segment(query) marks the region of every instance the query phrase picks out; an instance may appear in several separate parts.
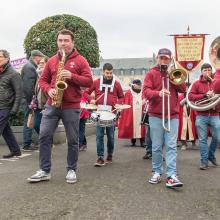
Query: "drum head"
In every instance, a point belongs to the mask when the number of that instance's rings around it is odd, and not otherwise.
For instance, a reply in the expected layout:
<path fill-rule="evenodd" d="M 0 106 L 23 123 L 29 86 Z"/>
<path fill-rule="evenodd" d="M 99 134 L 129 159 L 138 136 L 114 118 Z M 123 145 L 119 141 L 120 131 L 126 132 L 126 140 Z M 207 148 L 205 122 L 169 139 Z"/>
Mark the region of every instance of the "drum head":
<path fill-rule="evenodd" d="M 96 113 L 100 114 L 100 120 L 114 120 L 115 118 L 115 114 L 111 112 L 105 111 L 100 111 Z"/>

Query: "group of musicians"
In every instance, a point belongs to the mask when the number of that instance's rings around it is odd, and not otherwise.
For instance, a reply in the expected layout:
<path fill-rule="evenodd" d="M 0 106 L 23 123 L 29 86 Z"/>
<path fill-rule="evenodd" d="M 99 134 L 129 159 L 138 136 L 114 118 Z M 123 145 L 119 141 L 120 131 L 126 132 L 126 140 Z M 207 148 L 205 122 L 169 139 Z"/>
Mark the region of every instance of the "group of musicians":
<path fill-rule="evenodd" d="M 172 61 L 172 54 L 169 49 L 163 48 L 158 51 L 157 58 L 157 64 L 146 73 L 143 84 L 140 80 L 135 80 L 131 83 L 131 87 L 124 95 L 120 82 L 115 79 L 113 72 L 113 67 L 110 63 L 106 63 L 103 67 L 103 75 L 99 78 L 93 81 L 91 71 L 87 61 L 77 50 L 74 45 L 74 36 L 72 32 L 68 30 L 60 30 L 57 35 L 57 40 L 58 52 L 48 60 L 39 81 L 39 86 L 49 97 L 44 109 L 40 127 L 39 144 L 39 164 L 40 168 L 35 174 L 28 178 L 28 182 L 38 182 L 51 179 L 51 147 L 53 143 L 53 135 L 60 119 L 62 120 L 65 128 L 68 148 L 67 159 L 67 168 L 66 183 L 74 183 L 78 180 L 76 174 L 79 149 L 79 130 L 81 87 L 84 87 L 84 96 L 89 103 L 97 106 L 96 123 L 96 138 L 97 160 L 94 165 L 100 167 L 113 162 L 113 158 L 115 134 L 115 125 L 117 120 L 118 130 L 118 137 L 123 138 L 130 139 L 133 146 L 138 138 L 143 146 L 146 132 L 150 131 L 150 138 L 152 142 L 152 175 L 149 179 L 149 183 L 154 184 L 160 183 L 162 178 L 162 174 L 166 172 L 166 186 L 171 188 L 184 186 L 177 176 L 176 160 L 177 158 L 177 145 L 179 121 L 179 94 L 186 94 L 186 85 L 184 81 L 178 84 L 172 83 L 169 76 L 169 67 Z M 196 131 L 198 136 L 201 159 L 201 164 L 200 169 L 205 170 L 209 168 L 208 161 L 210 161 L 214 166 L 218 166 L 215 155 L 220 133 L 219 104 L 214 107 L 204 111 L 196 110 Z M 218 71 L 213 79 L 212 66 L 206 62 L 201 68 L 201 73 L 200 79 L 193 83 L 187 95 L 188 99 L 193 102 L 213 97 L 219 89 L 220 81 Z M 57 75 L 59 71 L 59 78 L 68 85 L 62 95 L 62 102 L 60 107 L 54 106 L 53 101 L 60 91 L 56 88 L 57 84 Z M 147 105 L 148 122 L 149 129 L 145 129 L 141 123 L 143 111 Z M 107 137 L 107 154 L 104 159 L 104 135 L 106 131 Z M 209 148 L 207 142 L 208 128 L 210 127 L 212 139 Z M 163 164 L 163 148 L 166 153 L 165 159 L 166 167 L 164 172 Z M 105 115 L 109 116 L 113 122 L 106 125 Z M 189 120 L 190 115 L 186 107 L 183 111 Z M 186 121 L 181 121 L 182 125 L 188 126 Z M 187 137 L 195 131 L 187 131 Z M 63 61 L 63 50 L 65 54 L 65 61 Z M 0 72 L 5 71 L 0 65 Z M 3 127 L 0 134 L 4 133 Z M 116 116 L 120 115 L 118 121 Z M 122 105 L 127 105 L 126 109 Z"/>

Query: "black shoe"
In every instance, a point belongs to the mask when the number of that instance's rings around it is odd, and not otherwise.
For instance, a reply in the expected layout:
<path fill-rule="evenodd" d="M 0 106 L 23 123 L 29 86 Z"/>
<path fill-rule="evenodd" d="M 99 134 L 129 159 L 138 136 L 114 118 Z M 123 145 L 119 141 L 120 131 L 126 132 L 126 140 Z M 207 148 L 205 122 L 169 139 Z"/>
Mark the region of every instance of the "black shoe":
<path fill-rule="evenodd" d="M 141 158 L 146 159 L 152 159 L 152 154 L 148 153 L 147 153 Z"/>
<path fill-rule="evenodd" d="M 216 160 L 216 158 L 208 158 L 208 159 L 213 165 L 218 166 L 218 164 Z"/>
<path fill-rule="evenodd" d="M 12 152 L 6 155 L 3 155 L 3 158 L 11 158 L 15 156 L 21 156 L 21 151 L 16 151 L 18 152 Z"/>
<path fill-rule="evenodd" d="M 40 149 L 36 146 L 25 146 L 21 149 L 24 151 L 28 152 Z"/>
<path fill-rule="evenodd" d="M 136 144 L 136 139 L 131 139 L 131 146 L 135 146 Z"/>
<path fill-rule="evenodd" d="M 79 147 L 79 151 L 86 151 L 87 147 L 87 145 L 80 145 Z"/>

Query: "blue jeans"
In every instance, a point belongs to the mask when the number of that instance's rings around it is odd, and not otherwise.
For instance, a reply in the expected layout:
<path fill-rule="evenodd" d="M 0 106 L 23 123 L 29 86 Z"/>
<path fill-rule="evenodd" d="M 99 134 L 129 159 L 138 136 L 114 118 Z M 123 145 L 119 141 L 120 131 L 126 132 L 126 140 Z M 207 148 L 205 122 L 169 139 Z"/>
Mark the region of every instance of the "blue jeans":
<path fill-rule="evenodd" d="M 104 135 L 105 127 L 96 126 L 96 141 L 97 153 L 98 157 L 104 157 Z M 106 127 L 107 141 L 107 151 L 108 155 L 112 155 L 114 150 L 114 140 L 115 126 L 110 126 L 112 127 Z"/>
<path fill-rule="evenodd" d="M 150 135 L 150 126 L 148 125 L 145 126 L 146 131 L 145 138 L 146 149 L 146 153 L 152 154 L 152 141 Z"/>
<path fill-rule="evenodd" d="M 53 136 L 56 129 L 58 125 L 60 118 L 62 121 L 65 129 L 67 141 L 68 150 L 67 155 L 67 170 L 75 170 L 76 172 L 77 166 L 78 157 L 79 149 L 79 121 L 80 109 L 64 109 L 56 108 L 46 104 L 41 123 L 40 128 L 40 134 L 39 138 L 40 152 L 39 157 L 40 165 L 40 169 L 50 173 L 51 167 L 51 147 L 53 143 Z"/>
<path fill-rule="evenodd" d="M 152 170 L 157 173 L 162 174 L 163 172 L 163 155 L 162 148 L 163 150 L 163 145 L 165 145 L 166 153 L 166 171 L 167 177 L 172 176 L 170 175 L 176 174 L 176 166 L 177 148 L 178 124 L 178 119 L 171 119 L 170 122 L 171 131 L 167 132 L 163 129 L 162 124 L 162 119 L 157 117 L 149 117 L 150 131 L 150 135 L 152 142 Z M 165 120 L 165 124 L 167 127 L 167 120 Z"/>
<path fill-rule="evenodd" d="M 34 111 L 34 128 L 38 135 L 39 135 L 40 131 L 40 127 L 42 116 L 42 109 L 37 109 L 35 110 Z"/>
<path fill-rule="evenodd" d="M 200 115 L 196 117 L 196 126 L 198 134 L 199 141 L 199 145 L 201 158 L 201 162 L 205 164 L 208 164 L 208 158 L 210 158 L 214 159 L 215 157 L 215 152 L 218 145 L 219 137 L 220 133 L 220 121 L 219 116 L 202 116 Z M 208 136 L 207 132 L 209 125 L 211 128 L 212 139 L 209 147 L 208 149 L 207 136 Z"/>
<path fill-rule="evenodd" d="M 79 128 L 79 145 L 81 146 L 82 145 L 86 145 L 87 143 L 85 135 L 85 131 L 86 123 L 87 119 L 80 119 Z"/>

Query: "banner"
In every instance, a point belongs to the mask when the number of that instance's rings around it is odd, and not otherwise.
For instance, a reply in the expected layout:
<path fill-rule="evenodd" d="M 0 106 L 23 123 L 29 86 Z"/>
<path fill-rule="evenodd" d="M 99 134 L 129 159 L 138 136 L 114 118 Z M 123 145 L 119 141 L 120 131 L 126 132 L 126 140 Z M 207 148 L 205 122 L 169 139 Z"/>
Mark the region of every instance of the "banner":
<path fill-rule="evenodd" d="M 205 37 L 204 33 L 199 35 L 176 35 L 174 36 L 175 50 L 175 60 L 177 64 L 187 72 L 191 72 L 196 69 L 200 63 L 203 59 L 204 49 Z"/>
<path fill-rule="evenodd" d="M 27 63 L 27 59 L 25 58 L 18 58 L 20 59 L 11 60 L 10 62 L 12 66 L 16 69 L 18 69 L 22 67 L 23 65 Z"/>

